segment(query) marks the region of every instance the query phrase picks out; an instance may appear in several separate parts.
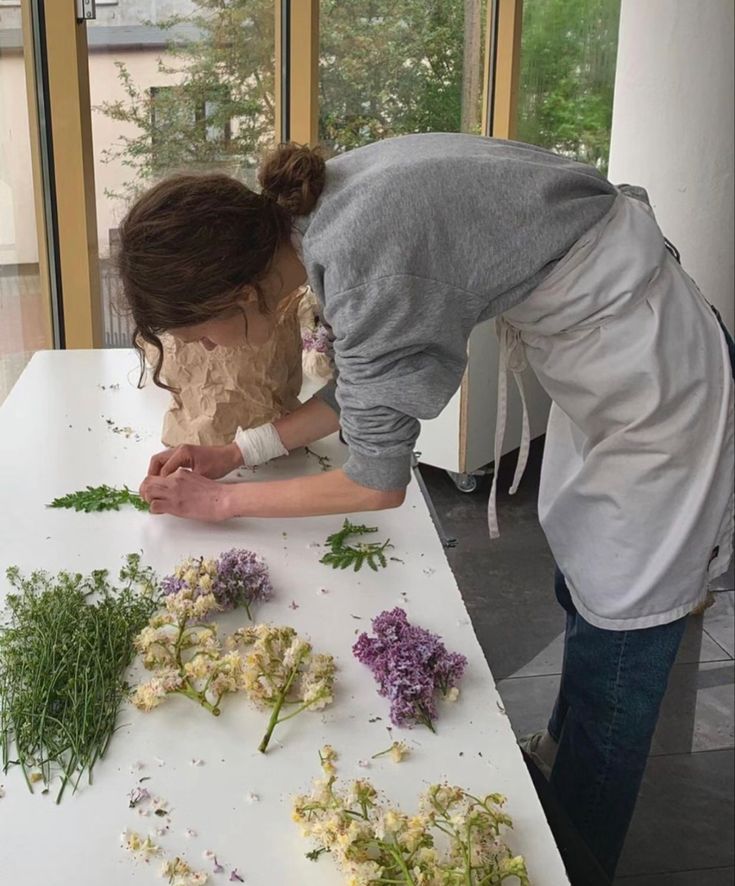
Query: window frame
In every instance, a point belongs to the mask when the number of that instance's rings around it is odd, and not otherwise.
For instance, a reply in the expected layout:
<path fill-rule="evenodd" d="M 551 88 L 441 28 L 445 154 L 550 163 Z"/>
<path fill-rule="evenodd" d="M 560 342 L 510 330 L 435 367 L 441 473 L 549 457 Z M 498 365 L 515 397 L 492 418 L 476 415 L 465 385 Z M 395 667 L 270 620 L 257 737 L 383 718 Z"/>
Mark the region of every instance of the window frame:
<path fill-rule="evenodd" d="M 25 20 L 31 21 L 32 9 L 45 8 L 41 46 L 48 84 L 47 128 L 54 149 L 49 159 L 49 173 L 44 181 L 39 149 L 40 133 L 38 122 L 32 135 L 35 144 L 34 179 L 37 196 L 39 240 L 54 287 L 47 283 L 50 303 L 55 293 L 57 326 L 56 347 L 76 348 L 102 346 L 100 283 L 86 23 L 76 21 L 76 0 L 58 0 L 44 4 L 37 0 L 20 0 Z M 319 0 L 274 0 L 276 85 L 275 140 L 314 144 L 318 141 Z M 519 66 L 522 0 L 488 0 L 482 133 L 511 139 L 514 129 Z M 45 232 L 54 228 L 57 241 L 52 255 L 48 255 Z M 29 84 L 29 97 L 38 121 L 37 89 Z M 24 25 L 24 49 L 32 54 L 33 47 Z M 56 218 L 49 218 L 49 206 Z"/>

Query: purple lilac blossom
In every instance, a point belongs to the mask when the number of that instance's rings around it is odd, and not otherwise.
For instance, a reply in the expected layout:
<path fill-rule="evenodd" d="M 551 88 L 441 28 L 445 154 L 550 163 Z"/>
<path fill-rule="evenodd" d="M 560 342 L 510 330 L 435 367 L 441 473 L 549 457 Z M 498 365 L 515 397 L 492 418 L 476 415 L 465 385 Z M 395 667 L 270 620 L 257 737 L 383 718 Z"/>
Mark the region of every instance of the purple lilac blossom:
<path fill-rule="evenodd" d="M 183 579 L 173 575 L 168 575 L 163 578 L 161 582 L 161 587 L 164 594 L 167 595 L 178 593 L 187 584 Z"/>
<path fill-rule="evenodd" d="M 391 703 L 390 713 L 392 722 L 400 726 L 421 722 L 433 729 L 433 721 L 437 716 L 435 693 L 438 688 L 445 695 L 462 677 L 467 661 L 463 655 L 448 652 L 440 637 L 422 628 L 409 624 L 405 611 L 398 607 L 392 610 L 382 612 L 372 620 L 374 638 L 363 632 L 353 646 L 354 655 L 371 669 L 379 687 L 379 694 L 389 699 Z"/>
<path fill-rule="evenodd" d="M 243 549 L 232 549 L 221 554 L 217 561 L 217 571 L 213 582 L 212 591 L 221 609 L 228 610 L 242 604 L 250 615 L 250 606 L 255 601 L 268 599 L 273 591 L 267 566 L 262 557 L 254 552 Z M 176 594 L 189 585 L 185 579 L 172 574 L 164 577 L 160 584 L 165 595 Z M 196 589 L 198 596 L 202 593 L 200 589 Z"/>
<path fill-rule="evenodd" d="M 332 345 L 328 329 L 322 325 L 318 325 L 314 330 L 302 330 L 302 342 L 303 350 L 308 351 L 315 351 L 319 353 L 330 353 Z"/>
<path fill-rule="evenodd" d="M 252 603 L 268 599 L 272 593 L 272 586 L 267 566 L 262 557 L 251 551 L 235 548 L 221 554 L 217 562 L 217 574 L 213 586 L 213 592 L 220 606 L 225 609 L 230 609 L 242 604 L 250 616 L 250 607 Z"/>

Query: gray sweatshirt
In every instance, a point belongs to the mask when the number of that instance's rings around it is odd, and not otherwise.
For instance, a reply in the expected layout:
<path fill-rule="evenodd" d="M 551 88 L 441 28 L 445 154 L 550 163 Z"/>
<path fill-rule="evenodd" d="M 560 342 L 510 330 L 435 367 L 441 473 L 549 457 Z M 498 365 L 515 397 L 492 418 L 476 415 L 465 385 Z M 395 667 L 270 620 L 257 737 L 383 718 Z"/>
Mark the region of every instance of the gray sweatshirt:
<path fill-rule="evenodd" d="M 533 146 L 467 135 L 442 133 L 405 136 L 378 142 L 328 160 L 325 189 L 311 215 L 296 218 L 308 278 L 333 333 L 337 381 L 318 395 L 339 412 L 342 434 L 351 452 L 343 470 L 358 484 L 382 490 L 402 488 L 409 482 L 411 455 L 420 429 L 419 420 L 436 417 L 459 386 L 465 369 L 468 337 L 476 323 L 502 313 L 528 296 L 566 251 L 612 207 L 617 189 L 594 169 Z"/>

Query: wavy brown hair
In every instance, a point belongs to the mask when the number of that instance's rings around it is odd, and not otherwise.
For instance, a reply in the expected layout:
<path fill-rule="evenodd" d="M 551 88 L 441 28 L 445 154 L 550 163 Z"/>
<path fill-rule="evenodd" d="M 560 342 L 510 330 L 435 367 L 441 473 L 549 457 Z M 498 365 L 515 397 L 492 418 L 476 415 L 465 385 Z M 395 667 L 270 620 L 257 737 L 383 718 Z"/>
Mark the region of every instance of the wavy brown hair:
<path fill-rule="evenodd" d="M 160 378 L 163 361 L 162 332 L 198 324 L 241 308 L 246 287 L 255 291 L 260 311 L 269 312 L 259 283 L 270 268 L 277 249 L 290 238 L 293 217 L 310 213 L 324 187 L 326 168 L 321 150 L 289 143 L 278 145 L 265 156 L 258 173 L 261 193 L 252 190 L 236 179 L 220 173 L 175 174 L 157 183 L 132 205 L 120 226 L 116 263 L 127 307 L 134 321 L 133 344 L 141 357 L 141 385 L 146 367 L 140 341 L 150 343 L 159 353 L 153 376 L 154 384 L 172 391 Z"/>

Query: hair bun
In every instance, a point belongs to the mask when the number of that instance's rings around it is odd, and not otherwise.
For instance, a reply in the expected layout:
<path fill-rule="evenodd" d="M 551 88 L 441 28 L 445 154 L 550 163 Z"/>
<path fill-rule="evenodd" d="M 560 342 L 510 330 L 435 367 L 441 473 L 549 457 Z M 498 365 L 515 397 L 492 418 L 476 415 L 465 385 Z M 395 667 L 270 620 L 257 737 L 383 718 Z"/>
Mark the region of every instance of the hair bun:
<path fill-rule="evenodd" d="M 291 215 L 306 215 L 313 209 L 324 187 L 326 170 L 325 162 L 321 149 L 289 142 L 280 144 L 271 150 L 262 161 L 258 174 L 258 180 L 265 196 L 276 201 L 278 205 Z"/>

